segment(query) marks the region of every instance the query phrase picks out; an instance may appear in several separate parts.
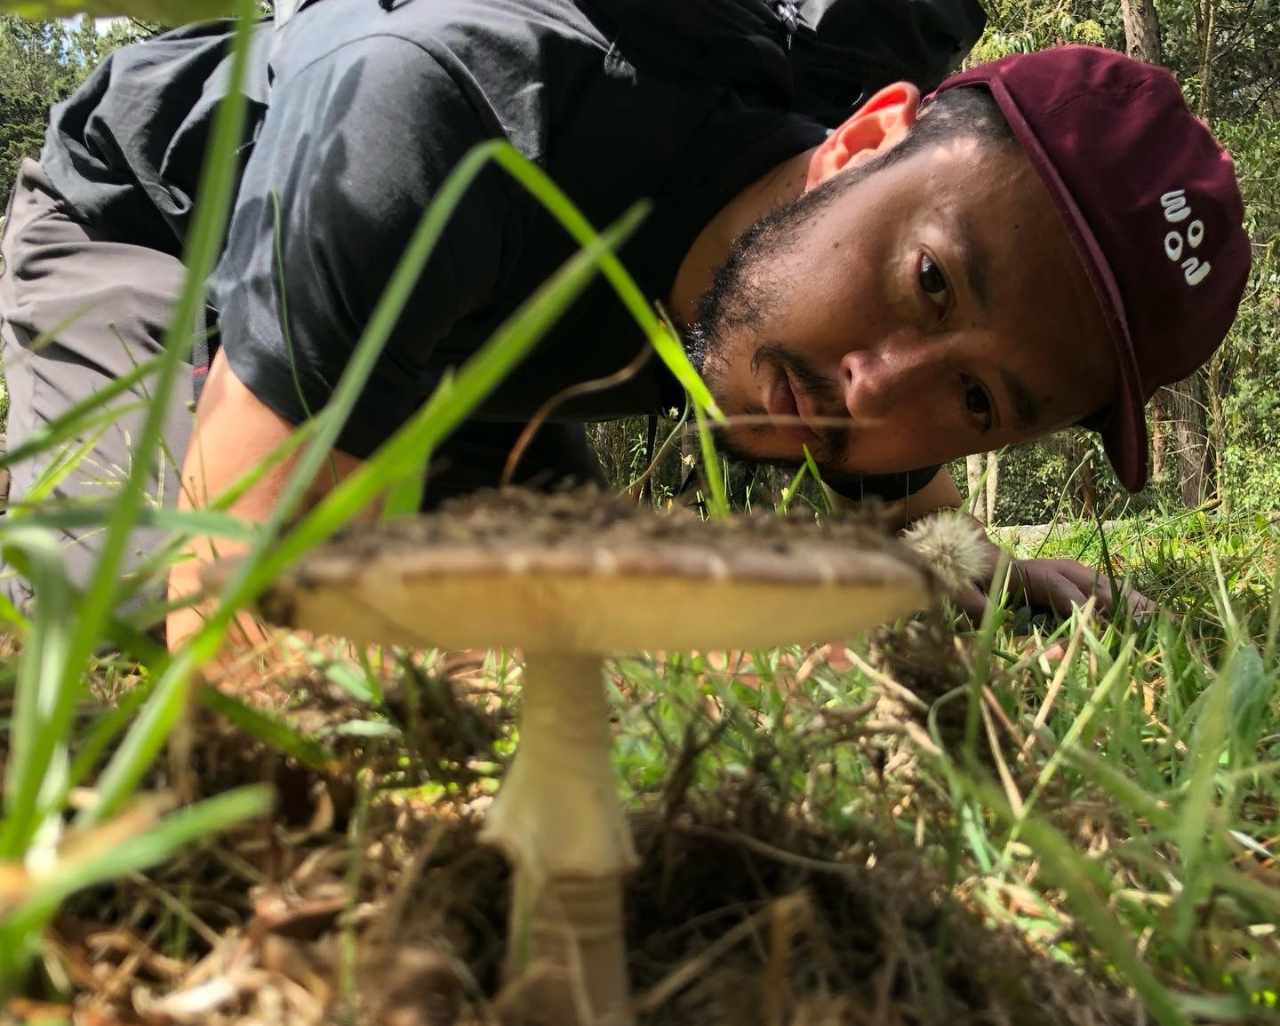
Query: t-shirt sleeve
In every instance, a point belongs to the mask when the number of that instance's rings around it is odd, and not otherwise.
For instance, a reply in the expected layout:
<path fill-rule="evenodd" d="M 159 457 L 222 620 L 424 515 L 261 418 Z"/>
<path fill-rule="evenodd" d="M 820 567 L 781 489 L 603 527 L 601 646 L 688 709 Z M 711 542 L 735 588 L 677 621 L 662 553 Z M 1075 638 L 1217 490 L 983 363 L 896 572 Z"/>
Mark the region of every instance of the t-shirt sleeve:
<path fill-rule="evenodd" d="M 895 502 L 906 498 L 920 491 L 933 480 L 941 468 L 937 465 L 906 472 L 893 474 L 848 476 L 840 475 L 824 475 L 824 481 L 831 489 L 846 499 L 857 502 L 874 499 L 886 502 Z"/>
<path fill-rule="evenodd" d="M 279 83 L 244 173 L 224 252 L 210 289 L 219 317 L 219 341 L 237 377 L 263 402 L 291 423 L 300 423 L 326 404 L 425 210 L 457 163 L 475 145 L 501 133 L 490 111 L 477 108 L 437 60 L 407 40 L 382 35 L 348 43 Z M 406 421 L 435 386 L 442 372 L 431 354 L 458 321 L 491 303 L 500 273 L 510 193 L 497 168 L 480 174 L 452 215 L 337 443 L 340 449 L 364 458 Z"/>

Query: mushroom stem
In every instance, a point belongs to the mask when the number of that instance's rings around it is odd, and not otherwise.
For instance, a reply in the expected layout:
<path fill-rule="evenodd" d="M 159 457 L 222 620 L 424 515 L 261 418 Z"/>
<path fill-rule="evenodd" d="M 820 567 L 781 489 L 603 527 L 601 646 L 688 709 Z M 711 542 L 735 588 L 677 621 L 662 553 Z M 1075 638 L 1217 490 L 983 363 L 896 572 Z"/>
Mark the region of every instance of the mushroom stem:
<path fill-rule="evenodd" d="M 480 838 L 502 850 L 513 866 L 514 888 L 506 974 L 514 980 L 536 964 L 550 971 L 528 993 L 531 1019 L 569 1026 L 627 1026 L 630 1022 L 622 908 L 622 877 L 638 863 L 610 762 L 611 736 L 600 656 L 526 653 L 519 748 Z"/>

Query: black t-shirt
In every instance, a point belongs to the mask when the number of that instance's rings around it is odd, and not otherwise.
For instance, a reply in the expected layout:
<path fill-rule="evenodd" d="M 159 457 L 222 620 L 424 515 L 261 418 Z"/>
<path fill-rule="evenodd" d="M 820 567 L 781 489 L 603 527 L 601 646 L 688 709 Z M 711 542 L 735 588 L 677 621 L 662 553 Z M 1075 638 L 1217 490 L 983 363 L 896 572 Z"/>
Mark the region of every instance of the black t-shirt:
<path fill-rule="evenodd" d="M 325 403 L 420 218 L 453 167 L 477 142 L 502 137 L 549 173 L 599 229 L 610 223 L 640 196 L 653 200 L 653 212 L 619 253 L 647 297 L 664 298 L 695 235 L 727 201 L 774 166 L 822 140 L 825 127 L 746 90 L 675 75 L 637 72 L 576 1 L 568 0 L 404 0 L 386 11 L 374 0 L 313 0 L 276 33 L 265 22 L 257 31 L 249 81 L 252 126 L 225 249 L 210 288 L 222 345 L 237 376 L 258 398 L 290 422 L 299 423 Z M 225 91 L 227 26 L 206 24 L 120 51 L 55 115 L 42 162 L 70 204 L 122 240 L 180 252 L 212 108 Z M 366 457 L 416 410 L 448 369 L 462 363 L 576 248 L 564 230 L 501 169 L 482 171 L 450 221 L 338 443 L 346 452 Z M 520 422 L 566 386 L 608 375 L 630 362 L 645 341 L 607 283 L 595 282 L 474 416 L 480 420 Z M 680 388 L 656 359 L 625 385 L 566 404 L 556 416 L 579 421 L 642 414 L 681 405 Z M 893 498 L 922 487 L 931 471 L 842 483 L 842 490 Z"/>

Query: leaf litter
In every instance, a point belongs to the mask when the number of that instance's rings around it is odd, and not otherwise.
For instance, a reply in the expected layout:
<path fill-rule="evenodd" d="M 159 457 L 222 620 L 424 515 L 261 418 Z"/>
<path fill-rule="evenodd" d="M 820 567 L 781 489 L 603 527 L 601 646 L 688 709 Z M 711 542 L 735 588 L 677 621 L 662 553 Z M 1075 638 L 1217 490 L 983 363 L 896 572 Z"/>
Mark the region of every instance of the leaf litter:
<path fill-rule="evenodd" d="M 273 817 L 182 855 L 160 869 L 98 889 L 69 903 L 54 926 L 32 1000 L 10 1005 L 5 1021 L 32 1022 L 58 1008 L 76 1024 L 269 1024 L 376 1023 L 391 1026 L 486 1026 L 521 1018 L 520 986 L 499 986 L 509 895 L 503 859 L 476 843 L 478 813 L 487 803 L 509 715 L 481 680 L 496 669 L 462 659 L 449 683 L 418 665 L 388 685 L 385 709 L 404 731 L 391 738 L 344 735 L 330 729 L 369 712 L 319 670 L 294 683 L 286 719 L 324 737 L 337 759 L 325 772 L 303 768 L 202 710 L 193 714 L 186 781 L 209 794 L 253 780 L 273 783 L 279 796 Z M 834 832 L 803 813 L 771 777 L 767 759 L 712 789 L 695 786 L 695 771 L 718 727 L 689 730 L 662 789 L 633 817 L 643 867 L 628 881 L 626 914 L 634 993 L 641 1026 L 1027 1026 L 1139 1024 L 1145 1021 L 1131 998 L 1041 953 L 1008 928 L 995 929 L 950 893 L 936 860 L 867 826 Z M 171 772 L 158 767 L 152 793 L 172 789 Z M 410 704 L 430 730 L 402 728 Z M 423 717 L 441 702 L 467 715 Z"/>

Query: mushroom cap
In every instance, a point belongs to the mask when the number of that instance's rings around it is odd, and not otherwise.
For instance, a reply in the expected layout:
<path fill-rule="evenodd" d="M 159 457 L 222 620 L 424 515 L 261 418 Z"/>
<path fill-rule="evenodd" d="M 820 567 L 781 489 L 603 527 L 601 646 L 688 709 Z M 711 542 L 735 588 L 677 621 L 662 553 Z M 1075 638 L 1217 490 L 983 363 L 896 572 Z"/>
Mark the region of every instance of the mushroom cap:
<path fill-rule="evenodd" d="M 508 489 L 447 503 L 438 513 L 354 528 L 310 553 L 259 600 L 260 613 L 277 625 L 345 637 L 357 642 L 453 648 L 516 646 L 532 651 L 600 653 L 623 649 L 745 648 L 830 640 L 888 621 L 929 604 L 931 579 L 905 547 L 864 524 L 747 516 L 707 522 L 661 515 L 597 493 L 578 491 L 544 495 Z"/>

